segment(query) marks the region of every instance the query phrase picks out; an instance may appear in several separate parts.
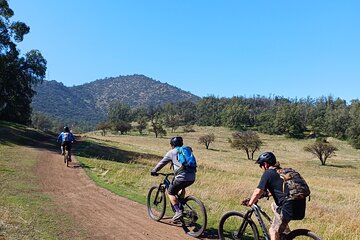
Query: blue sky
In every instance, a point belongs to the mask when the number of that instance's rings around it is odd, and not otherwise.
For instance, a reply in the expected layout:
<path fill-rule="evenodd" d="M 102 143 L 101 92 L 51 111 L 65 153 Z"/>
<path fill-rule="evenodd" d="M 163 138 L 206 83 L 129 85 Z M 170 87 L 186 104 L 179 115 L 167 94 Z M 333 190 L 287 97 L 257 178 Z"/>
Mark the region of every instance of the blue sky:
<path fill-rule="evenodd" d="M 47 78 L 57 80 L 67 86 L 78 85 L 98 79 L 122 75 L 143 74 L 156 80 L 168 83 L 200 96 L 214 95 L 220 97 L 244 96 L 249 97 L 256 95 L 271 96 L 276 95 L 290 98 L 317 97 L 330 95 L 347 100 L 360 98 L 360 1 L 301 1 L 289 0 L 285 1 L 205 0 L 140 0 L 105 0 L 101 1 L 89 0 L 9 0 L 10 7 L 15 11 L 14 20 L 21 20 L 30 26 L 31 31 L 19 46 L 23 54 L 31 49 L 39 49 L 48 61 Z"/>

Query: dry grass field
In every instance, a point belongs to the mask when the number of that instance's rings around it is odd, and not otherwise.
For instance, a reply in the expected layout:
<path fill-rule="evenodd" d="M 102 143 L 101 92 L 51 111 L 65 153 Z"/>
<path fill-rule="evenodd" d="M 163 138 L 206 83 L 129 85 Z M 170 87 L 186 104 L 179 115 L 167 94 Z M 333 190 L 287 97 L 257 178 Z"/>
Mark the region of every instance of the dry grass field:
<path fill-rule="evenodd" d="M 221 215 L 230 210 L 246 211 L 245 207 L 240 205 L 241 200 L 249 196 L 257 185 L 262 172 L 260 168 L 252 160 L 247 160 L 245 152 L 230 148 L 228 140 L 231 135 L 231 131 L 225 128 L 201 127 L 195 127 L 196 132 L 188 133 L 168 133 L 168 137 L 156 138 L 152 135 L 139 136 L 135 134 L 125 135 L 115 135 L 109 134 L 104 137 L 99 133 L 87 133 L 88 147 L 103 146 L 90 156 L 83 156 L 79 153 L 79 159 L 88 168 L 87 172 L 99 182 L 102 182 L 111 189 L 143 203 L 149 187 L 162 179 L 150 177 L 150 170 L 170 148 L 168 139 L 173 135 L 182 135 L 186 145 L 192 146 L 199 165 L 196 183 L 188 189 L 188 193 L 199 197 L 204 203 L 207 209 L 209 217 L 209 230 L 216 230 Z M 262 151 L 273 151 L 283 167 L 291 167 L 299 171 L 308 183 L 312 191 L 311 199 L 307 204 L 307 214 L 304 220 L 291 222 L 290 227 L 295 228 L 299 227 L 308 228 L 319 234 L 324 239 L 360 239 L 360 216 L 358 212 L 360 208 L 360 151 L 354 149 L 345 142 L 331 138 L 327 140 L 339 148 L 334 157 L 329 158 L 325 166 L 321 166 L 320 161 L 309 153 L 303 151 L 304 146 L 314 141 L 313 139 L 301 140 L 288 139 L 283 136 L 278 136 L 259 134 L 264 143 L 260 151 L 255 153 L 255 159 Z M 214 133 L 216 138 L 208 150 L 197 142 L 198 137 L 207 133 Z M 119 155 L 114 154 L 101 157 L 107 149 L 115 150 L 119 149 L 123 152 Z M 270 213 L 270 201 L 262 200 L 258 203 Z M 169 172 L 167 165 L 162 172 Z M 80 148 L 78 152 L 85 151 Z"/>

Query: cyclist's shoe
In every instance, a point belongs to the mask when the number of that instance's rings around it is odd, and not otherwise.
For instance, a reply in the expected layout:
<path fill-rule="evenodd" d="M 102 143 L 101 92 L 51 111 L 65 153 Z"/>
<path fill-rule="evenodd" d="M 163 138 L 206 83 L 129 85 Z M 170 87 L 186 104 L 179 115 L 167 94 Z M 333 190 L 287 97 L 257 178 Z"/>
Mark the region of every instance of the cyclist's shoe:
<path fill-rule="evenodd" d="M 180 218 L 181 220 L 181 218 L 183 215 L 181 211 L 177 211 L 179 212 L 175 212 L 175 214 L 172 219 L 173 222 L 177 222 Z"/>

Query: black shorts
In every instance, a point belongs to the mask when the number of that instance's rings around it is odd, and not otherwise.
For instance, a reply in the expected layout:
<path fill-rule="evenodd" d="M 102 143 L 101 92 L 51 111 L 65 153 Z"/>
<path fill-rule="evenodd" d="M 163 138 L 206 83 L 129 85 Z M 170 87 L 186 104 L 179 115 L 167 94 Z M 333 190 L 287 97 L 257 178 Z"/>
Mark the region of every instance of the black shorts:
<path fill-rule="evenodd" d="M 178 194 L 179 191 L 186 188 L 194 183 L 194 181 L 180 181 L 174 178 L 172 182 L 169 186 L 168 191 L 169 195 L 174 195 Z"/>
<path fill-rule="evenodd" d="M 69 151 L 71 151 L 72 145 L 70 141 L 64 141 L 62 144 L 62 146 L 64 147 L 64 151 L 66 149 Z"/>

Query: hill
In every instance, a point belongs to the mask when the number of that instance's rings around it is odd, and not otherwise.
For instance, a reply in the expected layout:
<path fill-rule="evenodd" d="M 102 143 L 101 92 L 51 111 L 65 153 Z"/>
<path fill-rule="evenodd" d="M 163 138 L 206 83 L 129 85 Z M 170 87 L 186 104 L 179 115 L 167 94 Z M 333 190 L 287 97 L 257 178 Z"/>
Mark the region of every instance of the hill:
<path fill-rule="evenodd" d="M 33 99 L 32 106 L 35 111 L 43 112 L 50 116 L 66 119 L 71 121 L 84 122 L 95 124 L 105 119 L 111 102 L 118 101 L 128 104 L 132 107 L 142 107 L 162 105 L 168 102 L 175 102 L 188 100 L 191 101 L 197 101 L 201 98 L 171 85 L 150 78 L 143 75 L 130 75 L 128 76 L 121 76 L 102 79 L 98 80 L 78 86 L 68 87 L 56 81 L 46 81 L 34 89 L 38 93 Z"/>

